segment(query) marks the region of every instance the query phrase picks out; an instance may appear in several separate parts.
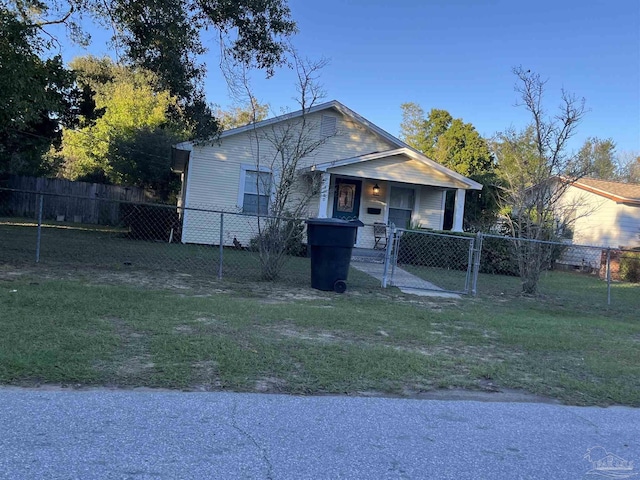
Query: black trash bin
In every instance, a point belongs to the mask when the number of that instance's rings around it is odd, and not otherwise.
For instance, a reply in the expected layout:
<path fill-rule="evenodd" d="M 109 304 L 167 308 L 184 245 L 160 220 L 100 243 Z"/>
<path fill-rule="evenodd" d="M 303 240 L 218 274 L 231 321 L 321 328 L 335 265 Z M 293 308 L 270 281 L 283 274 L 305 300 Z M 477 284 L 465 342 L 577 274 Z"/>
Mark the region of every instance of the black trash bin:
<path fill-rule="evenodd" d="M 356 238 L 357 228 L 364 225 L 360 220 L 349 221 L 332 218 L 312 218 L 307 220 L 307 235 L 311 258 L 311 286 L 316 289 L 341 293 L 345 292 L 352 251 Z"/>

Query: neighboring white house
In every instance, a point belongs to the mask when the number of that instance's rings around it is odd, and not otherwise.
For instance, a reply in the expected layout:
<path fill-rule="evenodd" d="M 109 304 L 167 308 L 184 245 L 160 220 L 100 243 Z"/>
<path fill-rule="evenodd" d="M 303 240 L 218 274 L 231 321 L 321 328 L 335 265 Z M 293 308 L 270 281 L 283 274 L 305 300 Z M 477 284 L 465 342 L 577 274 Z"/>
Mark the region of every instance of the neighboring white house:
<path fill-rule="evenodd" d="M 566 233 L 569 242 L 574 245 L 586 245 L 608 247 L 615 249 L 640 247 L 640 185 L 583 178 L 571 184 L 562 195 L 558 208 L 562 212 L 559 216 L 569 221 Z M 604 258 L 603 249 L 588 249 L 577 246 L 566 248 L 559 260 L 559 264 L 599 271 Z"/>
<path fill-rule="evenodd" d="M 304 116 L 311 140 L 326 139 L 313 153 L 300 161 L 299 175 L 321 175 L 321 193 L 312 199 L 307 213 L 309 217 L 357 218 L 369 226 L 377 221 L 404 227 L 410 222 L 426 228 L 439 229 L 443 227 L 446 191 L 456 191 L 453 230 L 461 231 L 466 190 L 483 188 L 480 184 L 440 165 L 335 100 L 309 108 Z M 186 209 L 183 214 L 182 241 L 186 243 L 219 244 L 220 215 L 194 209 L 219 210 L 257 215 L 266 213 L 273 192 L 258 186 L 272 184 L 268 180 L 279 173 L 264 167 L 270 163 L 260 159 L 273 157 L 275 151 L 267 141 L 257 141 L 272 133 L 290 127 L 296 128 L 303 117 L 302 110 L 223 132 L 213 145 L 185 142 L 175 146 L 173 152 L 173 170 L 182 174 L 182 190 L 179 205 Z M 230 245 L 234 237 L 245 245 L 253 232 L 239 228 L 233 231 L 232 219 L 225 219 L 223 244 Z M 359 235 L 356 246 L 370 248 L 373 243 L 373 235 Z"/>
<path fill-rule="evenodd" d="M 623 247 L 633 248 L 640 247 L 640 184 L 631 184 L 587 178 L 582 178 L 571 185 L 563 194 L 562 203 L 568 211 L 567 214 L 574 220 L 570 228 L 572 232 L 572 242 L 575 244 L 604 246 L 616 248 Z"/>

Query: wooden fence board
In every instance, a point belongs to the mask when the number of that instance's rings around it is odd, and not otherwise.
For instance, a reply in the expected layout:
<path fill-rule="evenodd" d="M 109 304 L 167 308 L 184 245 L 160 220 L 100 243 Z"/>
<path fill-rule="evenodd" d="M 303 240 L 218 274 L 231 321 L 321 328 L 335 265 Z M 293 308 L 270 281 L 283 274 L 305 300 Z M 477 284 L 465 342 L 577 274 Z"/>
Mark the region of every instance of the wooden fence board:
<path fill-rule="evenodd" d="M 152 196 L 143 189 L 136 187 L 128 187 L 81 182 L 76 182 L 64 179 L 33 177 L 10 175 L 5 187 L 16 190 L 45 193 L 43 207 L 43 219 L 57 219 L 63 216 L 65 221 L 109 225 L 117 225 L 120 221 L 120 202 L 147 202 L 153 200 Z M 7 210 L 15 216 L 36 218 L 37 214 L 37 195 L 33 193 L 14 192 L 8 194 L 8 201 L 3 205 L 3 209 Z"/>

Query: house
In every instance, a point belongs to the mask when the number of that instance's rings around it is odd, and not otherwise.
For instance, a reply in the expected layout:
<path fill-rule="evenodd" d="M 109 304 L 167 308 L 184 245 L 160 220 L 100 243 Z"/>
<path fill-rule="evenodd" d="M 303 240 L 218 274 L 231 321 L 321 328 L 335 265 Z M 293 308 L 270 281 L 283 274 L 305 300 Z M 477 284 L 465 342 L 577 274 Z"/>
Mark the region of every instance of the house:
<path fill-rule="evenodd" d="M 628 248 L 640 247 L 640 184 L 632 184 L 587 178 L 582 178 L 571 184 L 563 194 L 560 204 L 565 210 L 570 222 L 569 226 L 571 239 L 574 244 L 602 246 L 617 248 L 623 247 Z"/>
<path fill-rule="evenodd" d="M 374 223 L 381 222 L 403 227 L 411 224 L 433 229 L 443 229 L 446 191 L 455 191 L 455 201 L 453 230 L 462 231 L 465 192 L 470 189 L 480 190 L 483 186 L 433 161 L 337 101 L 330 101 L 313 107 L 222 132 L 214 144 L 180 143 L 173 148 L 173 170 L 182 174 L 182 190 L 178 205 L 185 208 L 182 229 L 182 241 L 186 243 L 219 244 L 220 216 L 204 210 L 218 210 L 249 215 L 268 214 L 273 195 L 271 179 L 280 173 L 265 159 L 273 159 L 276 151 L 268 139 L 281 132 L 305 128 L 307 140 L 319 143 L 317 148 L 300 162 L 298 170 L 300 182 L 314 174 L 320 182 L 320 192 L 311 200 L 307 213 L 308 217 L 358 218 L 367 225 L 359 229 L 372 229 Z M 230 221 L 225 220 L 223 244 L 230 246 L 234 239 L 245 245 L 256 231 L 253 227 L 234 228 Z M 367 234 L 358 233 L 356 247 L 373 248 L 374 238 L 372 231 Z"/>
<path fill-rule="evenodd" d="M 621 253 L 618 249 L 632 249 L 640 247 L 640 185 L 615 182 L 589 178 L 582 178 L 570 184 L 562 194 L 557 206 L 557 215 L 560 220 L 560 225 L 566 225 L 564 235 L 573 246 L 565 249 L 557 264 L 590 272 L 600 272 L 600 276 L 604 278 L 606 273 L 606 262 L 607 254 L 605 249 L 580 247 L 584 246 L 611 247 L 610 255 L 612 278 L 619 279 L 620 257 Z"/>

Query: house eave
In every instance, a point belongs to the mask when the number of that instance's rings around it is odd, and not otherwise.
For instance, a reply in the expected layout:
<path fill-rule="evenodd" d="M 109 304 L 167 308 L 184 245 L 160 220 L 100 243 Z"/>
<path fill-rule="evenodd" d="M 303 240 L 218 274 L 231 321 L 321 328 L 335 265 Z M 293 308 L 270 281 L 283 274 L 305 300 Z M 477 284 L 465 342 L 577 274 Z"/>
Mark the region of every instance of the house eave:
<path fill-rule="evenodd" d="M 189 160 L 190 150 L 180 149 L 177 144 L 176 146 L 172 147 L 171 156 L 171 170 L 175 173 L 183 173 Z"/>
<path fill-rule="evenodd" d="M 465 189 L 472 190 L 480 190 L 484 187 L 481 184 L 447 168 L 430 159 L 419 152 L 407 147 L 402 147 L 397 149 L 367 154 L 361 156 L 349 158 L 318 164 L 308 169 L 311 171 L 321 171 L 325 172 L 330 169 L 387 157 L 403 155 L 421 162 L 463 184 Z M 380 180 L 385 180 L 385 178 L 377 178 Z M 444 187 L 446 185 L 439 185 Z"/>

